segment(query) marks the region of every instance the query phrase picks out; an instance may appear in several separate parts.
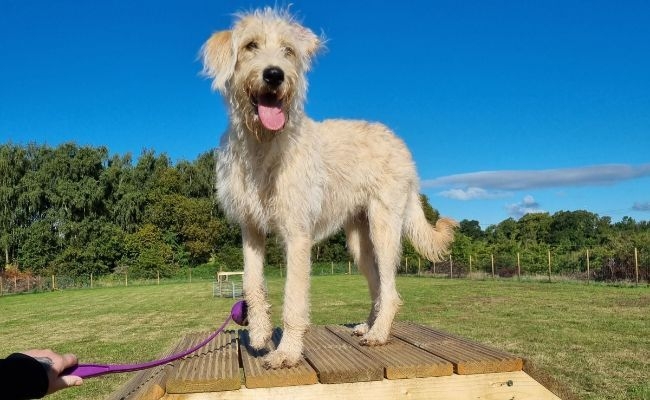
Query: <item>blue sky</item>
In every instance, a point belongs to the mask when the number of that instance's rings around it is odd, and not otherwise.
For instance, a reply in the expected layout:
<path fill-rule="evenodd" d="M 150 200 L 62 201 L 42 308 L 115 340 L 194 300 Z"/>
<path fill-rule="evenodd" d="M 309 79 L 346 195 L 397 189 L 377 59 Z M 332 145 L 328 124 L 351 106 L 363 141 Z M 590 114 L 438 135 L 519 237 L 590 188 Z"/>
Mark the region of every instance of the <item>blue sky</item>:
<path fill-rule="evenodd" d="M 317 120 L 336 117 L 382 121 L 404 139 L 413 153 L 425 193 L 440 212 L 458 219 L 477 219 L 483 227 L 530 212 L 585 209 L 618 220 L 627 214 L 637 220 L 650 220 L 650 3 L 646 1 L 407 1 L 397 3 L 338 1 L 294 1 L 291 8 L 303 23 L 327 39 L 327 50 L 320 53 L 310 73 L 307 112 Z M 190 159 L 215 146 L 227 123 L 223 102 L 199 73 L 198 50 L 211 33 L 231 26 L 233 13 L 275 3 L 258 1 L 63 1 L 1 0 L 0 5 L 0 142 L 57 144 L 68 141 L 91 145 L 106 145 L 113 153 L 137 155 L 145 148 L 167 153 L 173 160 Z"/>

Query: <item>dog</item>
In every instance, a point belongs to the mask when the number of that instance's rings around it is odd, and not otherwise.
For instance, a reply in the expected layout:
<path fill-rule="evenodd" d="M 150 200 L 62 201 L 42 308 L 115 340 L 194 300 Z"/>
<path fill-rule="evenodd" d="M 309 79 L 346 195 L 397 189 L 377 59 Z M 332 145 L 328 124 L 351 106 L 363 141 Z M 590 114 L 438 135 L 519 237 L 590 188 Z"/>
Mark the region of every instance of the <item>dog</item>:
<path fill-rule="evenodd" d="M 354 334 L 361 336 L 361 344 L 373 346 L 387 343 L 393 319 L 401 303 L 395 284 L 396 269 L 401 255 L 401 239 L 404 234 L 422 255 L 431 260 L 438 260 L 448 251 L 457 222 L 441 217 L 433 227 L 425 219 L 419 194 L 419 182 L 411 155 L 403 141 L 384 125 L 362 121 L 337 120 L 313 121 L 304 112 L 307 83 L 305 77 L 313 58 L 323 46 L 321 38 L 295 20 L 287 10 L 266 8 L 239 15 L 231 29 L 214 33 L 201 48 L 204 74 L 213 80 L 212 87 L 223 95 L 229 112 L 229 125 L 221 140 L 217 156 L 217 197 L 228 218 L 241 225 L 244 263 L 243 289 L 248 308 L 249 333 L 252 347 L 262 349 L 268 345 L 272 335 L 272 326 L 263 273 L 266 235 L 273 230 L 283 239 L 286 252 L 287 273 L 283 309 L 283 336 L 277 348 L 265 355 L 264 363 L 267 368 L 289 367 L 298 363 L 302 354 L 304 334 L 309 325 L 310 258 L 312 245 L 343 228 L 346 234 L 347 246 L 357 266 L 367 280 L 372 303 L 367 322 L 354 327 Z"/>

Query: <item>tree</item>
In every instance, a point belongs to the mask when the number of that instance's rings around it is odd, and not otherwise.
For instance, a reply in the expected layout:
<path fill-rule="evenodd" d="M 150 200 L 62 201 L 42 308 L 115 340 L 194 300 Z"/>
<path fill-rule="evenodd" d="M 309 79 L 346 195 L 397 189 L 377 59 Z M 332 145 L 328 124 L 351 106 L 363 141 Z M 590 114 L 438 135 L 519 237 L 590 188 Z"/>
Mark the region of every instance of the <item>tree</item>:
<path fill-rule="evenodd" d="M 440 217 L 439 211 L 432 207 L 427 196 L 423 194 L 420 194 L 420 199 L 423 210 L 426 218 L 429 223 L 435 224 Z"/>
<path fill-rule="evenodd" d="M 20 147 L 10 144 L 0 145 L 0 244 L 4 250 L 5 264 L 9 265 L 12 261 L 12 251 L 17 244 L 17 230 L 21 223 L 21 211 L 18 205 L 22 187 L 20 183 L 28 167 L 25 151 Z M 4 269 L 4 265 L 1 265 L 0 272 Z"/>
<path fill-rule="evenodd" d="M 599 223 L 599 219 L 596 214 L 582 210 L 576 211 L 560 211 L 554 214 L 551 223 L 550 230 L 549 243 L 555 246 L 560 246 L 567 249 L 576 248 L 581 248 L 595 243 L 598 231 Z"/>
<path fill-rule="evenodd" d="M 213 204 L 210 199 L 189 198 L 178 194 L 167 194 L 150 198 L 151 202 L 146 211 L 145 221 L 149 222 L 168 234 L 177 247 L 175 254 L 187 254 L 187 263 L 195 265 L 207 262 L 215 250 L 223 235 L 227 235 L 226 221 L 215 218 L 212 211 Z"/>
<path fill-rule="evenodd" d="M 9 143 L 0 145 L 0 246 L 5 264 L 14 263 L 21 269 L 43 274 L 56 273 L 71 275 L 108 274 L 128 265 L 133 276 L 154 277 L 159 270 L 164 277 L 180 266 L 195 265 L 211 260 L 221 263 L 224 268 L 241 268 L 242 260 L 240 227 L 228 223 L 215 201 L 215 162 L 213 151 L 207 151 L 192 161 L 181 161 L 174 165 L 166 155 L 144 149 L 134 166 L 131 155 L 109 155 L 107 148 L 83 146 L 67 143 L 55 147 L 33 144 L 22 146 Z M 526 214 L 518 220 L 510 218 L 482 230 L 477 220 L 462 220 L 452 247 L 455 269 L 466 265 L 471 254 L 474 268 L 489 271 L 492 254 L 501 272 L 513 271 L 519 252 L 522 269 L 529 272 L 544 272 L 547 268 L 547 251 L 552 249 L 555 268 L 583 271 L 585 262 L 585 250 L 589 248 L 592 268 L 598 270 L 602 279 L 630 278 L 634 270 L 634 248 L 638 248 L 642 273 L 650 258 L 650 222 L 624 217 L 619 223 L 584 210 Z M 349 258 L 344 233 L 340 231 L 332 237 L 315 245 L 312 256 L 313 261 L 344 261 Z M 267 240 L 267 265 L 284 265 L 284 243 L 271 234 Z M 435 223 L 440 215 L 422 194 L 420 199 L 425 216 L 430 223 Z M 409 242 L 405 240 L 402 254 L 414 263 L 419 256 Z"/>
<path fill-rule="evenodd" d="M 458 231 L 473 240 L 478 240 L 482 239 L 485 235 L 480 226 L 479 222 L 475 220 L 467 220 L 465 219 L 460 221 L 460 226 Z"/>
<path fill-rule="evenodd" d="M 164 235 L 157 227 L 152 224 L 145 224 L 139 230 L 134 233 L 126 235 L 125 240 L 125 255 L 122 261 L 128 268 L 129 274 L 138 278 L 153 278 L 158 276 L 158 272 L 163 277 L 171 276 L 177 267 L 173 262 L 173 250 L 171 245 L 165 241 Z"/>
<path fill-rule="evenodd" d="M 21 241 L 18 253 L 18 261 L 21 268 L 33 271 L 35 273 L 48 274 L 53 271 L 53 262 L 57 255 L 61 250 L 60 236 L 56 230 L 55 220 L 51 217 L 46 217 L 30 224 L 26 227 L 21 229 Z"/>
<path fill-rule="evenodd" d="M 518 221 L 519 242 L 524 250 L 540 243 L 547 243 L 551 226 L 552 219 L 548 213 L 530 213 L 521 217 Z"/>

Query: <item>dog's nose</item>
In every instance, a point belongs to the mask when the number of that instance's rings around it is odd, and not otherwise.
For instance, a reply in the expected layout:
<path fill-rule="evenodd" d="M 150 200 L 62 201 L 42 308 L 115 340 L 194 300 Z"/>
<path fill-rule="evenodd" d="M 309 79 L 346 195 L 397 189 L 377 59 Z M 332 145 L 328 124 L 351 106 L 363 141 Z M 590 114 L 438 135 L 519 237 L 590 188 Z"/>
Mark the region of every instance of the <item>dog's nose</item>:
<path fill-rule="evenodd" d="M 284 80 L 284 74 L 283 70 L 277 67 L 267 67 L 263 72 L 263 78 L 266 83 L 270 86 L 274 87 L 278 87 Z"/>

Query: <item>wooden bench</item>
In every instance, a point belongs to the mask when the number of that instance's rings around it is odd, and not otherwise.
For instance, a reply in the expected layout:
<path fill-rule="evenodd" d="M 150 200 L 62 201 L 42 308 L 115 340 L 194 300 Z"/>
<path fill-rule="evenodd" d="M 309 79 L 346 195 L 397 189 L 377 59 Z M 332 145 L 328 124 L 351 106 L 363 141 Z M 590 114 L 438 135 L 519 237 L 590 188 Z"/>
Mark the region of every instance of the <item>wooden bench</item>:
<path fill-rule="evenodd" d="M 155 369 L 136 373 L 129 382 L 111 395 L 110 400 L 137 399 L 141 400 L 276 399 L 325 399 L 330 398 L 362 400 L 400 399 L 537 399 L 560 399 L 524 372 L 522 359 L 490 347 L 428 327 L 408 322 L 394 323 L 390 344 L 374 347 L 360 346 L 350 327 L 337 325 L 313 326 L 306 332 L 304 356 L 299 365 L 289 369 L 268 370 L 263 367 L 262 358 L 265 352 L 251 349 L 247 330 L 228 331 L 220 335 L 205 347 L 183 359 Z M 187 348 L 205 338 L 209 333 L 187 335 L 171 351 Z M 273 336 L 273 347 L 278 345 L 282 332 L 277 327 Z"/>

